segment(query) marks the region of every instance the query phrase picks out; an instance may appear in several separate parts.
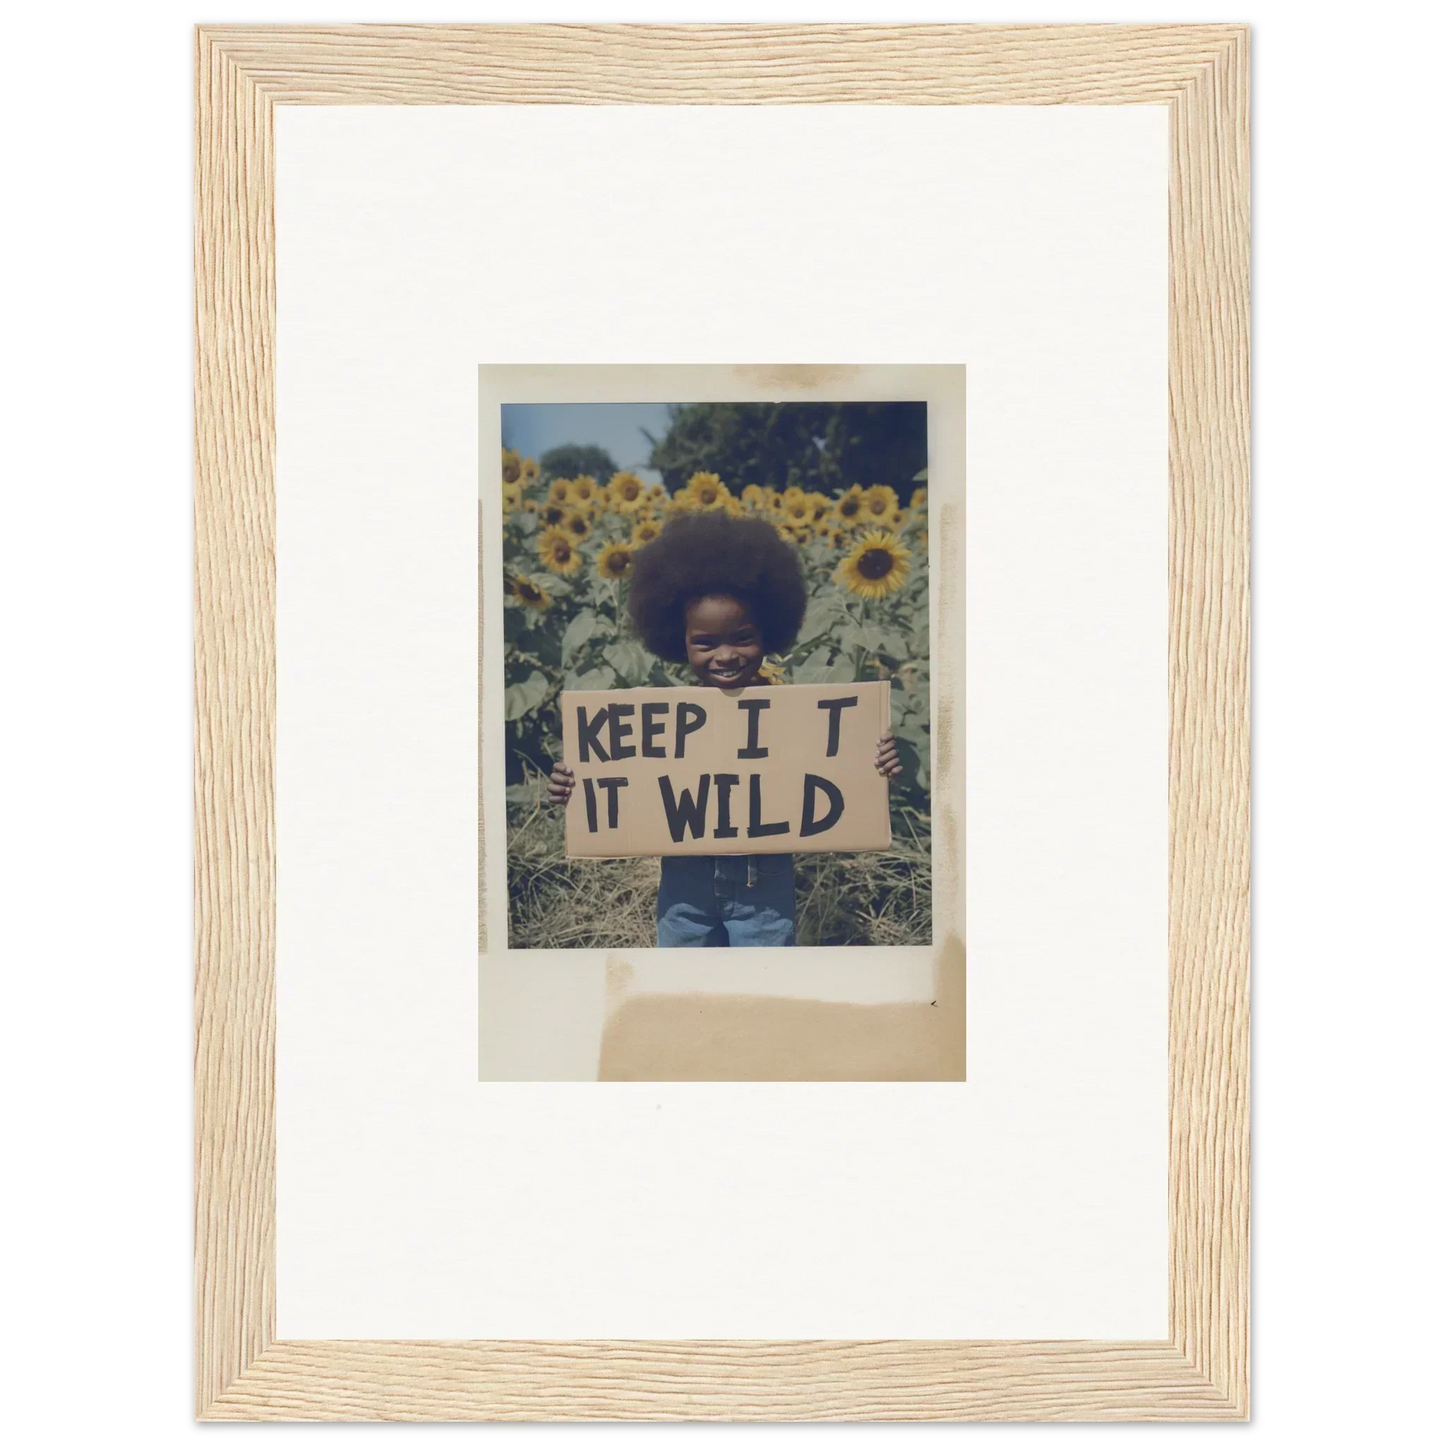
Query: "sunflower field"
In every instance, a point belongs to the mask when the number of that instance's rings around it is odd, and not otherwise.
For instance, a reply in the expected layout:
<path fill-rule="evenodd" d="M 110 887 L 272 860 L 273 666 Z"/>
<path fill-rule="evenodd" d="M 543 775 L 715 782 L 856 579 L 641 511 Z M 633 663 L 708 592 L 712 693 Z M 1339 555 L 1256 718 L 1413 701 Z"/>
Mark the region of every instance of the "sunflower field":
<path fill-rule="evenodd" d="M 799 944 L 925 944 L 931 941 L 928 550 L 926 474 L 832 494 L 747 485 L 736 495 L 716 473 L 697 472 L 673 494 L 625 470 L 606 477 L 547 477 L 532 458 L 502 450 L 506 747 L 511 947 L 654 946 L 657 859 L 567 860 L 561 815 L 545 801 L 545 779 L 560 751 L 560 691 L 692 683 L 689 669 L 654 659 L 629 632 L 626 613 L 630 558 L 676 514 L 712 510 L 766 518 L 800 551 L 810 599 L 800 636 L 789 653 L 768 658 L 763 671 L 772 682 L 825 683 L 886 679 L 893 684 L 893 726 L 905 772 L 892 786 L 894 844 L 889 853 L 796 855 Z"/>

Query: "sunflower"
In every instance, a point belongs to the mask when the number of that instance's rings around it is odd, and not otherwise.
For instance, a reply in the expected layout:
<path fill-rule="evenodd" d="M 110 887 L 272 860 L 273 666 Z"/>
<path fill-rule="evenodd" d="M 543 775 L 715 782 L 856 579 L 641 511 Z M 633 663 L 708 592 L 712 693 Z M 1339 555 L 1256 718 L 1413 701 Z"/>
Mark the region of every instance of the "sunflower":
<path fill-rule="evenodd" d="M 862 510 L 866 518 L 871 521 L 883 520 L 898 509 L 898 499 L 893 487 L 879 484 L 869 488 L 862 495 Z"/>
<path fill-rule="evenodd" d="M 564 478 L 557 478 L 552 481 L 548 490 L 548 501 L 558 505 L 564 505 L 568 502 L 570 484 L 569 480 Z"/>
<path fill-rule="evenodd" d="M 538 478 L 540 469 L 536 459 L 524 457 L 521 461 L 520 479 L 524 486 L 528 486 Z"/>
<path fill-rule="evenodd" d="M 560 524 L 560 530 L 570 536 L 574 542 L 581 542 L 587 538 L 591 530 L 591 524 L 583 513 L 579 511 L 568 511 Z"/>
<path fill-rule="evenodd" d="M 558 527 L 552 527 L 543 532 L 538 542 L 540 561 L 552 572 L 564 575 L 575 573 L 581 565 L 582 558 L 573 540 L 566 531 Z"/>
<path fill-rule="evenodd" d="M 905 514 L 902 510 L 896 509 L 888 516 L 885 525 L 895 531 L 899 530 L 905 523 L 907 519 Z"/>
<path fill-rule="evenodd" d="M 914 511 L 927 512 L 927 487 L 918 487 L 913 491 L 909 505 Z"/>
<path fill-rule="evenodd" d="M 928 531 L 926 527 L 919 530 L 914 539 L 916 543 L 918 550 L 925 553 L 928 551 Z"/>
<path fill-rule="evenodd" d="M 618 580 L 628 572 L 631 560 L 631 549 L 628 545 L 620 543 L 610 543 L 602 549 L 596 560 L 597 570 L 602 577 L 611 580 Z"/>
<path fill-rule="evenodd" d="M 839 497 L 834 507 L 834 514 L 840 528 L 852 527 L 860 520 L 863 504 L 863 492 L 856 484 Z"/>
<path fill-rule="evenodd" d="M 655 517 L 644 517 L 637 522 L 633 529 L 630 541 L 632 548 L 640 547 L 654 540 L 661 534 L 662 524 Z"/>
<path fill-rule="evenodd" d="M 782 498 L 785 511 L 795 503 L 807 503 L 808 494 L 799 486 L 790 486 L 783 491 Z"/>
<path fill-rule="evenodd" d="M 716 510 L 724 508 L 731 493 L 717 474 L 706 472 L 696 472 L 692 476 L 678 498 L 686 496 L 685 506 L 698 510 Z"/>
<path fill-rule="evenodd" d="M 855 594 L 868 599 L 877 599 L 887 596 L 903 585 L 910 567 L 910 553 L 891 534 L 881 531 L 872 531 L 863 536 L 839 565 L 835 578 Z"/>
<path fill-rule="evenodd" d="M 504 447 L 501 454 L 502 468 L 502 479 L 505 484 L 511 484 L 520 482 L 522 474 L 522 459 L 519 453 L 512 449 Z"/>
<path fill-rule="evenodd" d="M 614 473 L 609 484 L 609 494 L 612 504 L 620 511 L 631 514 L 637 512 L 645 503 L 645 489 L 643 481 L 634 473 L 627 470 Z"/>
<path fill-rule="evenodd" d="M 785 681 L 786 673 L 784 667 L 778 663 L 765 660 L 758 668 L 757 677 L 760 682 L 770 685 L 780 684 Z"/>
<path fill-rule="evenodd" d="M 504 481 L 502 485 L 502 496 L 504 512 L 508 513 L 519 510 L 523 503 L 522 487 L 520 482 L 508 482 Z"/>
<path fill-rule="evenodd" d="M 815 539 L 820 540 L 830 547 L 834 545 L 841 534 L 836 528 L 823 522 L 814 528 Z"/>
<path fill-rule="evenodd" d="M 661 483 L 655 483 L 648 487 L 645 495 L 648 503 L 655 506 L 660 505 L 668 499 L 668 494 L 665 486 Z"/>
<path fill-rule="evenodd" d="M 568 485 L 566 497 L 573 507 L 585 508 L 591 506 L 598 496 L 599 488 L 595 478 L 584 474 L 573 479 Z"/>
<path fill-rule="evenodd" d="M 519 574 L 511 579 L 508 589 L 510 595 L 526 606 L 540 612 L 545 612 L 552 604 L 552 598 L 539 583 L 526 576 Z"/>
<path fill-rule="evenodd" d="M 806 494 L 807 499 L 812 509 L 811 522 L 816 523 L 821 521 L 830 509 L 830 502 L 828 497 L 821 493 L 814 492 Z"/>
<path fill-rule="evenodd" d="M 796 527 L 806 526 L 812 519 L 813 515 L 812 505 L 805 493 L 790 488 L 789 493 L 784 493 L 783 513 L 786 520 Z"/>
<path fill-rule="evenodd" d="M 554 527 L 560 525 L 568 515 L 568 510 L 564 504 L 550 498 L 541 504 L 538 510 L 539 520 L 544 527 Z"/>
<path fill-rule="evenodd" d="M 749 484 L 742 489 L 741 500 L 743 506 L 752 509 L 761 509 L 767 506 L 767 494 L 765 489 L 757 484 Z"/>

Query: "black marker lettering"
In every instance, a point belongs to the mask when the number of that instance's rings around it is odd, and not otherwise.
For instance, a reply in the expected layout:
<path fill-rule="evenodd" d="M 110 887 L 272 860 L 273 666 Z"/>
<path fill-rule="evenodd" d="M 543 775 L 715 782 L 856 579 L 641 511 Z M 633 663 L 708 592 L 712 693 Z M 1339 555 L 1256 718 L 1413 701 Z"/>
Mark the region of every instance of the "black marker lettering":
<path fill-rule="evenodd" d="M 684 842 L 684 832 L 690 829 L 694 839 L 704 836 L 710 776 L 704 773 L 699 779 L 696 801 L 688 790 L 682 790 L 680 799 L 675 796 L 671 778 L 665 775 L 659 776 L 658 781 L 670 834 L 674 843 Z"/>
<path fill-rule="evenodd" d="M 601 761 L 610 761 L 601 743 L 600 732 L 609 715 L 609 709 L 605 706 L 601 708 L 594 719 L 589 724 L 585 706 L 577 706 L 579 761 L 584 763 L 589 760 L 589 745 Z"/>
<path fill-rule="evenodd" d="M 653 740 L 661 736 L 665 729 L 665 715 L 670 704 L 653 702 L 641 704 L 641 756 L 651 758 L 666 758 L 665 747 L 656 745 Z"/>
<path fill-rule="evenodd" d="M 608 706 L 608 726 L 609 745 L 612 751 L 611 761 L 628 759 L 636 756 L 636 745 L 629 743 L 624 743 L 623 739 L 631 737 L 633 730 L 632 722 L 622 722 L 623 717 L 630 717 L 635 711 L 635 704 L 613 703 Z"/>
<path fill-rule="evenodd" d="M 844 813 L 844 798 L 840 789 L 830 781 L 820 776 L 808 773 L 804 777 L 804 793 L 800 837 L 808 837 L 832 828 Z M 816 796 L 819 789 L 825 794 L 829 803 L 829 813 L 821 820 L 815 820 Z"/>
<path fill-rule="evenodd" d="M 763 824 L 761 820 L 761 775 L 753 772 L 750 776 L 750 797 L 748 837 L 770 836 L 785 833 L 790 830 L 790 825 L 787 821 Z"/>
<path fill-rule="evenodd" d="M 584 787 L 585 807 L 588 831 L 592 833 L 597 833 L 597 816 L 596 797 L 593 780 L 589 778 L 583 779 Z"/>
<path fill-rule="evenodd" d="M 768 755 L 768 749 L 758 747 L 759 713 L 771 706 L 770 699 L 761 698 L 739 700 L 738 706 L 748 713 L 747 747 L 738 750 L 738 757 L 743 758 L 760 758 Z"/>
<path fill-rule="evenodd" d="M 600 777 L 596 779 L 597 786 L 605 790 L 608 794 L 607 813 L 609 829 L 616 829 L 618 825 L 618 804 L 617 789 L 629 786 L 629 779 L 625 777 Z"/>
<path fill-rule="evenodd" d="M 700 705 L 684 701 L 678 704 L 676 717 L 675 758 L 682 758 L 684 754 L 686 736 L 702 727 L 706 721 L 707 713 Z"/>
<path fill-rule="evenodd" d="M 821 709 L 829 710 L 829 726 L 826 756 L 831 757 L 836 756 L 838 752 L 840 728 L 841 709 L 854 706 L 858 703 L 858 696 L 820 700 L 817 705 Z"/>
<path fill-rule="evenodd" d="M 717 792 L 717 824 L 713 833 L 714 838 L 732 838 L 737 836 L 739 830 L 731 824 L 730 811 L 730 790 L 741 780 L 737 774 L 719 773 L 712 775 Z"/>

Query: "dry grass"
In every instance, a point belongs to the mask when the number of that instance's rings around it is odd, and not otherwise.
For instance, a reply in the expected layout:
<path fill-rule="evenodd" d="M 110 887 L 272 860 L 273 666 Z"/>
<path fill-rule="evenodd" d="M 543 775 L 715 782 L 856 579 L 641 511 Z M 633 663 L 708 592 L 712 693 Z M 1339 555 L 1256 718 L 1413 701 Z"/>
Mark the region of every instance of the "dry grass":
<path fill-rule="evenodd" d="M 508 828 L 511 948 L 632 948 L 656 946 L 655 903 L 661 863 L 655 858 L 608 860 L 570 860 L 565 857 L 562 817 L 543 800 L 538 782 L 508 789 Z M 820 946 L 929 944 L 931 940 L 931 872 L 929 820 L 912 809 L 895 809 L 893 848 L 887 853 L 796 854 L 798 944 Z"/>

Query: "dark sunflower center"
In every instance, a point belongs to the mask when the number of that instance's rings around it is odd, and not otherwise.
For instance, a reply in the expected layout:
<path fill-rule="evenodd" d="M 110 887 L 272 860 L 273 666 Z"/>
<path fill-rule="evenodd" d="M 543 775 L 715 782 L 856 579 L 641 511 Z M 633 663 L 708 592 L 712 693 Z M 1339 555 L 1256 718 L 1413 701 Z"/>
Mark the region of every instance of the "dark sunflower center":
<path fill-rule="evenodd" d="M 554 546 L 554 555 L 557 560 L 564 562 L 570 558 L 571 554 L 571 548 L 569 543 L 564 539 L 558 539 Z"/>
<path fill-rule="evenodd" d="M 607 560 L 607 567 L 610 572 L 619 575 L 626 570 L 628 563 L 628 554 L 624 552 L 611 554 Z"/>
<path fill-rule="evenodd" d="M 524 601 L 533 602 L 540 600 L 542 594 L 539 588 L 528 582 L 520 582 L 518 586 L 518 594 Z"/>
<path fill-rule="evenodd" d="M 856 566 L 858 572 L 865 580 L 872 581 L 880 580 L 888 576 L 894 568 L 895 560 L 892 553 L 882 548 L 869 548 L 858 560 Z"/>
<path fill-rule="evenodd" d="M 840 513 L 845 516 L 851 516 L 855 515 L 859 509 L 860 504 L 857 499 L 846 499 L 840 505 Z"/>

